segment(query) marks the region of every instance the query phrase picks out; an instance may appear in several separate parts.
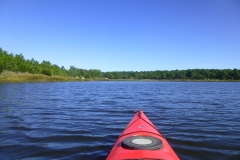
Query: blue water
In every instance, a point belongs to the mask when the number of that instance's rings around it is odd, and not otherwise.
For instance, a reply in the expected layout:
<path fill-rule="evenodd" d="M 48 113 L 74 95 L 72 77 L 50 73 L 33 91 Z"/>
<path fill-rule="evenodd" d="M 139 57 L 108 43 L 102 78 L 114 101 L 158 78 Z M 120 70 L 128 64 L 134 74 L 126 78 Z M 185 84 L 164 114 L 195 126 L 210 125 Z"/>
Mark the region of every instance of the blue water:
<path fill-rule="evenodd" d="M 240 83 L 236 82 L 144 82 L 129 82 L 75 82 L 53 83 L 33 83 L 11 84 L 0 84 L 0 159 L 93 159 L 100 160 L 105 158 L 120 134 L 135 114 L 133 111 L 137 109 L 142 109 L 149 118 L 166 138 L 180 159 L 187 160 L 236 160 L 240 160 Z"/>

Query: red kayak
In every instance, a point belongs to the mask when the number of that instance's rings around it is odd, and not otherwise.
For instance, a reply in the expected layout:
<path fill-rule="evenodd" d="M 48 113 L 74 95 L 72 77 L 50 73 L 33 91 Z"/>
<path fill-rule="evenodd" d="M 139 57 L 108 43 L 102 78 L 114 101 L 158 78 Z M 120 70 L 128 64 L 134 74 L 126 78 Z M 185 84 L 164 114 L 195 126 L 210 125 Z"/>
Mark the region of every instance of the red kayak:
<path fill-rule="evenodd" d="M 141 110 L 140 111 L 139 109 L 134 117 L 119 137 L 117 141 L 110 152 L 106 160 L 154 160 L 152 159 L 159 160 L 179 160 L 178 156 L 175 153 L 169 144 L 163 136 Z"/>

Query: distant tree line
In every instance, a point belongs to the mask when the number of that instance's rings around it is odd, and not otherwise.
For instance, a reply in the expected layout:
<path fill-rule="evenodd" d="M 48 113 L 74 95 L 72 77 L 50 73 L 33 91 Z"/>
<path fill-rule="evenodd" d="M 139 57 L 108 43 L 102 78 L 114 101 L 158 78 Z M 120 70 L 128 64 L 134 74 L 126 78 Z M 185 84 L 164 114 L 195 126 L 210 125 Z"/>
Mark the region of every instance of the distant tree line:
<path fill-rule="evenodd" d="M 221 70 L 217 69 L 198 69 L 178 70 L 174 70 L 170 71 L 166 70 L 162 71 L 161 70 L 153 71 L 133 71 L 111 72 L 101 72 L 101 70 L 95 69 L 88 70 L 84 69 L 80 69 L 70 65 L 70 69 L 65 69 L 64 66 L 60 67 L 56 64 L 52 64 L 48 61 L 43 60 L 41 63 L 33 59 L 29 60 L 24 58 L 23 54 L 10 54 L 0 48 L 0 74 L 4 70 L 12 71 L 17 72 L 28 72 L 34 74 L 44 74 L 49 76 L 54 75 L 62 76 L 67 77 L 65 76 L 84 78 L 95 78 L 118 79 L 145 79 L 168 80 L 172 80 L 179 79 L 183 80 L 187 79 L 192 80 L 240 80 L 240 69 L 225 69 Z"/>
<path fill-rule="evenodd" d="M 73 77 L 86 78 L 102 78 L 102 74 L 101 70 L 95 69 L 85 70 L 87 69 L 80 69 L 73 66 L 70 66 L 70 68 L 67 72 L 69 76 Z"/>
<path fill-rule="evenodd" d="M 147 79 L 166 80 L 174 80 L 178 79 L 185 80 L 187 79 L 192 80 L 240 80 L 240 70 L 236 69 L 230 70 L 232 69 L 225 69 L 221 70 L 215 69 L 189 69 L 187 70 L 174 70 L 170 71 L 166 70 L 162 71 L 159 70 L 155 71 L 151 71 L 131 72 L 107 72 L 103 73 L 103 77 L 105 77 L 111 79 Z"/>

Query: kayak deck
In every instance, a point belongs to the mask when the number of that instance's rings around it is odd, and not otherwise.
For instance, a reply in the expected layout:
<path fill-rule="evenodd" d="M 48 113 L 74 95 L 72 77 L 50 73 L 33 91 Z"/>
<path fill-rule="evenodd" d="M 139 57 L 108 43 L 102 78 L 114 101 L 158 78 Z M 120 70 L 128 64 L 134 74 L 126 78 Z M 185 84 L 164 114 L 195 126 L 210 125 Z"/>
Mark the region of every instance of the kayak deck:
<path fill-rule="evenodd" d="M 171 147 L 163 136 L 154 125 L 146 116 L 141 110 L 138 110 L 136 114 L 125 129 L 121 134 L 109 154 L 107 158 L 107 160 L 115 160 L 119 159 L 123 160 L 144 159 L 175 160 L 179 160 L 178 156 L 175 153 Z"/>

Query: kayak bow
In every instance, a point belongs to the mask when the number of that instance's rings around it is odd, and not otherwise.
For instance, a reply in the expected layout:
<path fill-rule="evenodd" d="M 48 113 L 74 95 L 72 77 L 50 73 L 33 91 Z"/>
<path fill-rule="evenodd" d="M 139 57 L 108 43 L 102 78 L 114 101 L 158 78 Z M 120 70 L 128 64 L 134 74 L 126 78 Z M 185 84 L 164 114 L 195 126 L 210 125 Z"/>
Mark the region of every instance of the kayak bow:
<path fill-rule="evenodd" d="M 119 137 L 117 141 L 110 152 L 107 158 L 107 160 L 140 160 L 138 159 L 145 160 L 143 159 L 150 160 L 154 160 L 152 159 L 161 160 L 179 160 L 178 156 L 175 153 L 171 147 L 163 136 L 141 110 L 138 110 L 136 114 L 122 133 Z"/>

